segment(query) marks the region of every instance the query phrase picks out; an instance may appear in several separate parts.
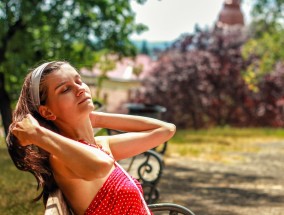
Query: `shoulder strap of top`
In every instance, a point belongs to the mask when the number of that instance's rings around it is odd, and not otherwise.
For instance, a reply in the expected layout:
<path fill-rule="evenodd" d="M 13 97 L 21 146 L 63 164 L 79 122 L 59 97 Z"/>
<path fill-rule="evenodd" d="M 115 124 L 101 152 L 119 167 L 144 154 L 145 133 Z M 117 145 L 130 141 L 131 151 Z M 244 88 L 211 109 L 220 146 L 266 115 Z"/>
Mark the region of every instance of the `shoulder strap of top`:
<path fill-rule="evenodd" d="M 128 178 L 133 184 L 135 186 L 139 193 L 144 206 L 146 211 L 148 215 L 151 215 L 151 213 L 146 202 L 145 201 L 144 197 L 140 190 L 134 181 L 131 177 L 124 169 L 120 164 L 117 164 L 119 163 L 115 161 L 116 166 L 118 166 Z"/>

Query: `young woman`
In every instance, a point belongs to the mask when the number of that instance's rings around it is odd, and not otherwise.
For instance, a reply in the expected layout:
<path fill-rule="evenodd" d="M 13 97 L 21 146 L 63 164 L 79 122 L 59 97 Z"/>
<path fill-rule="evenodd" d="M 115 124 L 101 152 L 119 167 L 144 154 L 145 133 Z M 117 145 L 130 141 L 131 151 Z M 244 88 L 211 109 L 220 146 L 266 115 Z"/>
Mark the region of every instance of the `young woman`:
<path fill-rule="evenodd" d="M 91 96 L 90 90 L 87 85 L 83 83 L 79 74 L 68 62 L 55 61 L 42 64 L 29 73 L 25 79 L 20 97 L 13 115 L 13 119 L 7 139 L 9 152 L 15 164 L 20 170 L 29 171 L 36 177 L 39 187 L 43 188 L 43 192 L 37 199 L 43 198 L 45 203 L 49 194 L 58 188 L 62 191 L 67 203 L 75 214 L 151 214 L 141 194 L 142 190 L 140 184 L 134 179 L 128 176 L 119 166 L 116 161 L 134 156 L 159 145 L 170 139 L 175 134 L 175 125 L 155 119 L 137 116 L 94 112 L 94 107 Z M 127 133 L 111 136 L 104 136 L 94 137 L 93 127 L 106 128 L 125 131 Z"/>

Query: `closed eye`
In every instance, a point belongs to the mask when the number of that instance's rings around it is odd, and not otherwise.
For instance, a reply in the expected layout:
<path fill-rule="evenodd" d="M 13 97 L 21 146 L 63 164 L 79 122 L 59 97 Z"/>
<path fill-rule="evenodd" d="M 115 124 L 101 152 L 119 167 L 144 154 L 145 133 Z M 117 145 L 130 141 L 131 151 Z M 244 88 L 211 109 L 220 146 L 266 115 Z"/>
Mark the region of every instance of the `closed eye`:
<path fill-rule="evenodd" d="M 83 83 L 80 76 L 78 76 L 75 82 L 80 85 L 84 84 Z"/>
<path fill-rule="evenodd" d="M 65 93 L 69 91 L 70 89 L 70 87 L 66 86 L 62 88 L 61 93 Z"/>

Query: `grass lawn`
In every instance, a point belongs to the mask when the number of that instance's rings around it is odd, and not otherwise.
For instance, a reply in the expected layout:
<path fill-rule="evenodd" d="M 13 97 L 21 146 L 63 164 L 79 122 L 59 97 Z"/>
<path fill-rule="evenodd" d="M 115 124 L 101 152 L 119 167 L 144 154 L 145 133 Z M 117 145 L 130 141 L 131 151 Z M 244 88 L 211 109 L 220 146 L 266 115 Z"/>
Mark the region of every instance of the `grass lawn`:
<path fill-rule="evenodd" d="M 188 156 L 193 157 L 197 159 L 201 159 L 211 161 L 216 161 L 228 163 L 242 160 L 244 158 L 240 154 L 248 152 L 257 152 L 259 146 L 255 143 L 268 143 L 276 141 L 284 140 L 284 129 L 266 128 L 213 128 L 215 129 L 201 130 L 179 130 L 171 140 L 168 146 L 167 154 L 179 156 Z"/>
<path fill-rule="evenodd" d="M 42 202 L 40 201 L 35 203 L 31 201 L 38 195 L 36 179 L 29 173 L 24 172 L 17 169 L 12 162 L 9 155 L 3 137 L 0 140 L 0 188 L 0 215 L 42 215 L 44 210 Z"/>
<path fill-rule="evenodd" d="M 197 159 L 203 159 L 224 162 L 231 162 L 242 158 L 237 156 L 231 155 L 235 152 L 255 152 L 259 149 L 255 143 L 262 142 L 266 142 L 268 143 L 273 141 L 284 140 L 284 129 L 244 129 L 222 128 L 213 128 L 215 129 L 203 130 L 178 130 L 174 137 L 169 142 L 167 151 L 167 155 L 188 156 L 194 157 Z M 22 172 L 16 169 L 9 156 L 3 138 L 0 138 L 0 187 L 0 215 L 20 215 L 27 214 L 36 215 L 43 214 L 44 208 L 41 201 L 36 203 L 32 203 L 32 199 L 36 197 L 39 193 L 36 189 L 36 179 L 29 173 Z"/>

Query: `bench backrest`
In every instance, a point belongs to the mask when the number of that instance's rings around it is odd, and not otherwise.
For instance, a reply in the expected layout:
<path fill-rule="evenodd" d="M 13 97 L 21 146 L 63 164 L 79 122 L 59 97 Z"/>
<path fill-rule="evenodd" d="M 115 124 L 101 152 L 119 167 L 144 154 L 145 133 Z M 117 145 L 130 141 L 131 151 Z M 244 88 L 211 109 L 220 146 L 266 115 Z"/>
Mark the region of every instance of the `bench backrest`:
<path fill-rule="evenodd" d="M 67 204 L 66 203 L 62 193 L 58 188 L 56 191 L 50 194 L 48 198 L 44 215 L 72 215 L 72 213 L 69 209 Z"/>

